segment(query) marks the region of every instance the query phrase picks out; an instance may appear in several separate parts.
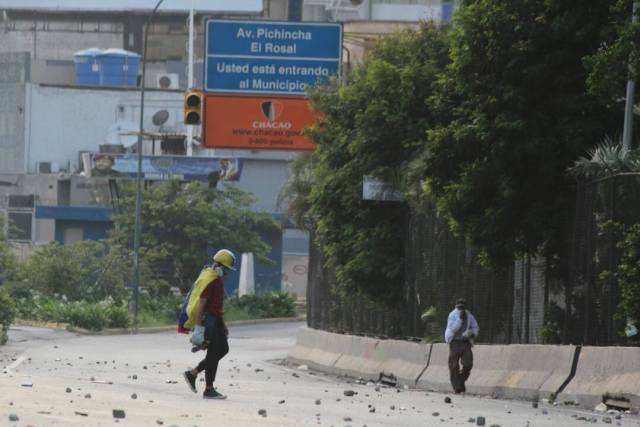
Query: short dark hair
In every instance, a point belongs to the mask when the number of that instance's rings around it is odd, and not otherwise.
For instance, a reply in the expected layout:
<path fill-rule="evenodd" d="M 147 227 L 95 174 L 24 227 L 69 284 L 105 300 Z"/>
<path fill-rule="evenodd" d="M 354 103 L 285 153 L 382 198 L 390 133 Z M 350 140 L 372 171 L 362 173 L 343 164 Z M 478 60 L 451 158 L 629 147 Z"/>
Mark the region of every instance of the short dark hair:
<path fill-rule="evenodd" d="M 467 302 L 465 298 L 458 298 L 456 301 L 455 306 L 458 307 L 465 307 Z"/>

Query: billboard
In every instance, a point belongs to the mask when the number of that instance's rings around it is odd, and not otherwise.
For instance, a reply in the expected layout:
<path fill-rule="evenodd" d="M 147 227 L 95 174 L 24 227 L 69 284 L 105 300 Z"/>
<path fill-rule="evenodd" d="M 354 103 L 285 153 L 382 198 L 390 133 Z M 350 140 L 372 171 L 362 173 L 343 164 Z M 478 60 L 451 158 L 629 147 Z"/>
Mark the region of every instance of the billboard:
<path fill-rule="evenodd" d="M 235 21 L 210 19 L 205 22 L 205 51 L 204 92 L 258 94 L 295 95 L 304 96 L 306 85 L 313 85 L 340 73 L 342 46 L 342 26 L 338 23 L 315 23 L 256 21 Z"/>
<path fill-rule="evenodd" d="M 307 100 L 299 97 L 255 97 L 209 94 L 204 94 L 203 146 L 213 148 L 248 149 L 259 150 L 270 149 L 293 150 L 313 150 L 314 146 L 310 140 L 302 135 L 304 128 L 312 125 L 315 120 L 315 114 L 311 110 Z"/>
<path fill-rule="evenodd" d="M 236 181 L 240 179 L 241 169 L 241 160 L 236 158 L 189 157 L 182 156 L 142 156 L 142 169 L 143 179 L 148 180 L 178 179 L 188 181 L 194 180 L 203 181 L 217 180 L 222 181 Z M 83 153 L 83 164 L 86 177 L 135 178 L 137 174 L 137 166 L 138 158 L 136 154 Z"/>

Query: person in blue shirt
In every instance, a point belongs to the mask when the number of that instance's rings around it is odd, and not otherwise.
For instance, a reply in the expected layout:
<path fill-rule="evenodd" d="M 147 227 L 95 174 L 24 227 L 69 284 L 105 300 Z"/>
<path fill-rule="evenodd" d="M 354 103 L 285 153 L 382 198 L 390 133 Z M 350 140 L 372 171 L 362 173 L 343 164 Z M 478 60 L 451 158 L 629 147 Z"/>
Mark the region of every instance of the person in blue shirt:
<path fill-rule="evenodd" d="M 469 376 L 473 365 L 473 355 L 472 351 L 473 341 L 479 332 L 479 326 L 474 316 L 466 308 L 466 301 L 463 297 L 456 301 L 455 309 L 449 313 L 445 335 L 445 342 L 449 344 L 450 351 L 448 360 L 448 364 L 450 372 L 450 380 L 455 393 L 457 394 L 466 392 L 465 383 Z"/>

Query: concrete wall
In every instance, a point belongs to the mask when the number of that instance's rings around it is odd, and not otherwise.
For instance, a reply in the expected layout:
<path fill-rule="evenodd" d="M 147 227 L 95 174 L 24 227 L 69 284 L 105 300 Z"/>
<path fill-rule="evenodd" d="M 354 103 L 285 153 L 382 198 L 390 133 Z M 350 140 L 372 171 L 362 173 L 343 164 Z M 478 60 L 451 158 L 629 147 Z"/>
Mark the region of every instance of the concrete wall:
<path fill-rule="evenodd" d="M 31 108 L 28 112 L 27 131 L 30 135 L 27 163 L 29 173 L 35 173 L 37 162 L 50 161 L 58 163 L 61 169 L 71 171 L 78 169 L 78 154 L 82 151 L 98 151 L 99 145 L 107 143 L 110 137 L 118 138 L 118 131 L 112 128 L 116 122 L 127 122 L 135 129 L 138 120 L 140 93 L 134 89 L 110 90 L 91 88 L 73 88 L 38 85 L 28 85 L 31 91 Z M 171 118 L 162 128 L 166 131 L 182 131 L 183 95 L 178 91 L 148 91 L 145 95 L 145 111 L 144 126 L 147 131 L 157 131 L 162 130 L 151 122 L 152 116 L 159 110 L 168 110 Z M 129 142 L 135 142 L 135 137 L 129 137 Z"/>
<path fill-rule="evenodd" d="M 25 117 L 29 99 L 25 84 L 30 78 L 30 61 L 28 53 L 8 53 L 0 54 L 0 97 L 1 101 L 0 106 L 0 172 L 15 173 L 24 172 L 25 154 Z"/>

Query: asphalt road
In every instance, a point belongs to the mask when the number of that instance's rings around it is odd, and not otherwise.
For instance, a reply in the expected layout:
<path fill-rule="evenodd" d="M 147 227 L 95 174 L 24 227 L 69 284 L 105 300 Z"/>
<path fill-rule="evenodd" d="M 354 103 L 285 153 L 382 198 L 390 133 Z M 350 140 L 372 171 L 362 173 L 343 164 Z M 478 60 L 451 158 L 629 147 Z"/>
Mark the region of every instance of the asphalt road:
<path fill-rule="evenodd" d="M 364 384 L 284 365 L 282 361 L 295 342 L 296 331 L 302 323 L 280 323 L 230 327 L 230 354 L 221 361 L 216 386 L 228 396 L 228 400 L 202 400 L 200 393 L 194 395 L 183 382 L 182 371 L 198 363 L 204 353 L 192 354 L 186 336 L 169 332 L 163 333 L 115 336 L 81 336 L 63 331 L 26 327 L 11 328 L 9 344 L 0 347 L 0 365 L 4 372 L 0 377 L 0 426 L 178 426 L 182 427 L 201 426 L 411 426 L 476 425 L 470 418 L 485 417 L 487 426 L 573 426 L 593 424 L 576 417 L 593 418 L 600 425 L 608 415 L 613 425 L 640 426 L 639 418 L 625 415 L 619 420 L 609 415 L 541 404 L 536 410 L 529 402 L 503 401 L 487 398 L 451 395 L 452 404 L 444 404 L 444 394 Z M 113 409 L 125 410 L 125 419 L 114 419 Z M 349 397 L 343 393 L 349 389 L 357 393 Z M 198 382 L 199 392 L 204 388 L 204 382 Z M 266 416 L 260 415 L 259 410 L 266 410 Z M 11 421 L 11 415 L 17 416 L 18 421 Z"/>

